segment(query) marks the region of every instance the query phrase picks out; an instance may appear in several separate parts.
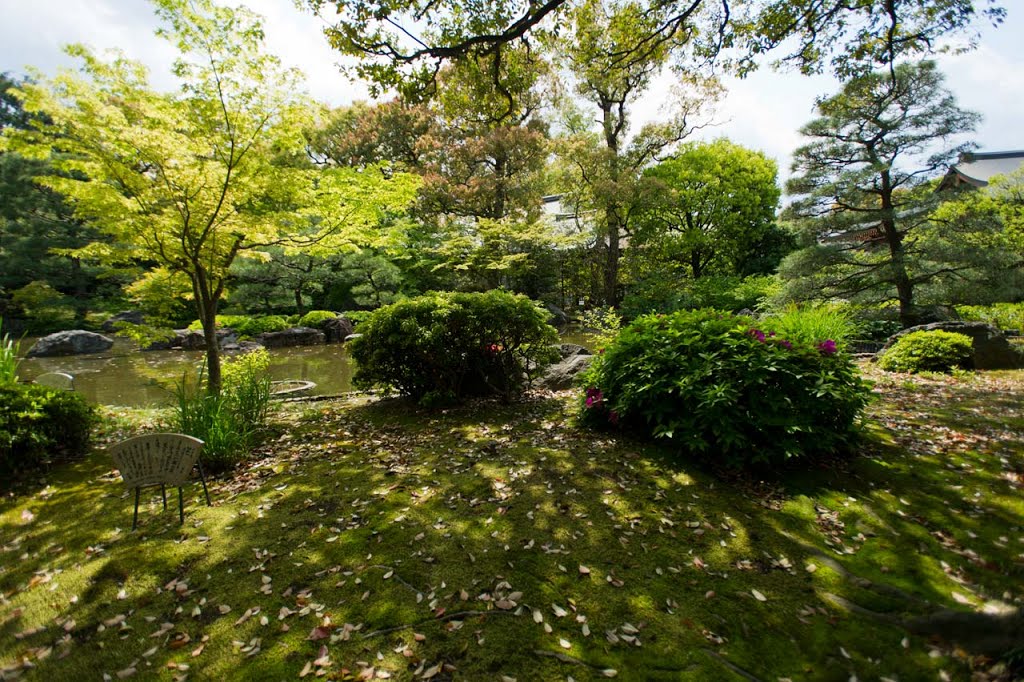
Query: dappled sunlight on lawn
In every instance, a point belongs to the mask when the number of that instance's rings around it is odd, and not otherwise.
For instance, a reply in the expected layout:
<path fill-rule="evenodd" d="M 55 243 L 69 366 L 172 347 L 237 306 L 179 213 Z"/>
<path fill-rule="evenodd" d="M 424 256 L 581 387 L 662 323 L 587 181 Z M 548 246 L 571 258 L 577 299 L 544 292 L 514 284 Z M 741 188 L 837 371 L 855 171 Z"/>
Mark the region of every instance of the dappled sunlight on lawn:
<path fill-rule="evenodd" d="M 1020 483 L 1004 474 L 1024 469 L 1020 407 L 1006 405 L 1007 391 L 1020 390 L 1021 372 L 961 383 L 879 374 L 871 434 L 860 457 L 766 478 L 722 478 L 663 449 L 618 434 L 586 432 L 573 426 L 571 401 L 556 395 L 507 406 L 489 402 L 432 412 L 394 401 L 319 402 L 281 407 L 274 435 L 239 473 L 211 484 L 214 508 L 201 504 L 198 485 L 186 490 L 186 524 L 179 528 L 174 508 L 163 512 L 157 493 L 141 509 L 139 533 L 129 533 L 131 504 L 102 449 L 81 462 L 62 466 L 1 502 L 0 663 L 45 680 L 104 674 L 126 678 L 160 669 L 172 677 L 285 678 L 323 673 L 338 679 L 601 679 L 723 679 L 742 671 L 759 679 L 915 678 L 945 672 L 955 677 L 991 667 L 985 659 L 905 630 L 899 622 L 938 607 L 979 610 L 983 604 L 1019 602 L 1022 570 Z"/>

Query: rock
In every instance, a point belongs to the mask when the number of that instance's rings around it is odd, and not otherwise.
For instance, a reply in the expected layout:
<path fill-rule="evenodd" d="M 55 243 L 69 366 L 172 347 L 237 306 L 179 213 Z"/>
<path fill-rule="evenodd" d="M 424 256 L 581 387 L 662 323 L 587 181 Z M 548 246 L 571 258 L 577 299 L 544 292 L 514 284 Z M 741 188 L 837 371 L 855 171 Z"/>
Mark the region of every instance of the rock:
<path fill-rule="evenodd" d="M 344 341 L 347 342 L 356 339 L 360 338 L 364 335 L 360 333 L 352 333 L 345 337 Z"/>
<path fill-rule="evenodd" d="M 123 311 L 117 313 L 106 320 L 102 325 L 103 332 L 116 332 L 118 329 L 117 323 L 124 322 L 136 325 L 140 325 L 144 324 L 145 320 L 144 314 L 140 311 Z"/>
<path fill-rule="evenodd" d="M 177 341 L 177 337 L 169 339 L 162 339 L 154 341 L 140 350 L 146 351 L 155 351 L 170 350 L 175 347 L 172 345 Z"/>
<path fill-rule="evenodd" d="M 252 341 L 239 341 L 235 343 L 228 343 L 221 346 L 222 351 L 227 354 L 242 354 L 263 348 L 262 344 Z"/>
<path fill-rule="evenodd" d="M 592 355 L 591 351 L 581 345 L 570 343 L 561 343 L 558 347 L 562 360 L 579 355 Z"/>
<path fill-rule="evenodd" d="M 185 350 L 206 350 L 206 341 L 203 332 L 199 330 L 190 330 L 186 329 L 178 336 L 177 343 L 174 344 L 173 347 Z M 176 334 L 180 330 L 175 330 Z"/>
<path fill-rule="evenodd" d="M 340 315 L 335 318 L 327 320 L 319 326 L 320 330 L 324 332 L 327 343 L 341 343 L 354 332 L 354 326 L 348 319 Z"/>
<path fill-rule="evenodd" d="M 537 382 L 540 387 L 552 390 L 563 390 L 573 387 L 579 374 L 585 370 L 593 362 L 595 355 L 573 355 L 549 367 Z"/>
<path fill-rule="evenodd" d="M 880 356 L 901 337 L 911 332 L 939 330 L 963 334 L 972 338 L 973 344 L 973 369 L 1014 369 L 1024 367 L 1024 355 L 1017 351 L 1002 333 L 994 327 L 982 322 L 947 321 L 916 326 L 905 329 L 891 336 L 879 353 Z"/>
<path fill-rule="evenodd" d="M 571 321 L 567 314 L 563 310 L 551 303 L 545 304 L 545 308 L 551 316 L 548 321 L 548 324 L 557 327 L 566 327 Z"/>
<path fill-rule="evenodd" d="M 319 330 L 306 327 L 296 327 L 277 332 L 268 332 L 260 334 L 256 337 L 256 341 L 267 348 L 275 348 L 301 346 L 318 345 L 325 343 L 325 334 Z"/>
<path fill-rule="evenodd" d="M 70 330 L 54 333 L 39 339 L 27 353 L 27 357 L 39 357 L 60 356 L 104 352 L 113 346 L 113 340 L 103 335 L 82 330 Z"/>
<path fill-rule="evenodd" d="M 952 306 L 934 305 L 926 306 L 914 306 L 911 310 L 911 317 L 918 327 L 929 324 L 960 320 L 960 316 Z"/>
<path fill-rule="evenodd" d="M 174 338 L 156 341 L 143 348 L 144 351 L 168 350 L 206 350 L 205 336 L 201 330 L 185 329 L 176 329 Z M 237 333 L 228 328 L 217 329 L 218 346 L 223 349 L 227 346 L 239 343 Z"/>

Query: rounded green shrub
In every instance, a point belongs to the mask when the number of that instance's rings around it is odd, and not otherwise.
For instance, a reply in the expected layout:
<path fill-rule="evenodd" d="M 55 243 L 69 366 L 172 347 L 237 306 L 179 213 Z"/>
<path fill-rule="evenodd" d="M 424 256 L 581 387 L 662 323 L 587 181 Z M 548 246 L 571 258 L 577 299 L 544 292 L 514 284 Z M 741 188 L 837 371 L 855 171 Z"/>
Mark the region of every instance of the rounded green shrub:
<path fill-rule="evenodd" d="M 548 314 L 525 296 L 498 291 L 483 293 L 431 293 L 377 309 L 358 327 L 362 336 L 350 342 L 349 347 L 356 364 L 353 382 L 361 388 L 381 387 L 394 390 L 423 404 L 453 402 L 470 396 L 496 394 L 510 399 L 523 390 L 537 373 L 556 356 L 557 333 L 546 321 Z"/>
<path fill-rule="evenodd" d="M 325 323 L 338 317 L 337 313 L 323 310 L 314 310 L 306 313 L 298 319 L 298 327 L 320 328 Z"/>
<path fill-rule="evenodd" d="M 96 421 L 95 411 L 80 394 L 31 384 L 0 384 L 0 471 L 5 474 L 21 472 L 37 468 L 54 459 L 84 455 L 89 445 L 92 428 Z"/>
<path fill-rule="evenodd" d="M 923 330 L 909 333 L 900 337 L 879 359 L 879 366 L 887 371 L 917 373 L 922 371 L 949 372 L 955 368 L 968 369 L 972 367 L 973 343 L 970 337 L 962 334 L 940 330 Z"/>
<path fill-rule="evenodd" d="M 753 319 L 712 310 L 698 310 L 663 316 L 647 315 L 627 326 L 589 369 L 582 420 L 593 425 L 614 425 L 678 444 L 684 452 L 703 456 L 733 466 L 768 463 L 839 450 L 850 444 L 858 417 L 871 394 L 848 355 L 839 351 L 833 339 L 821 339 L 813 344 L 791 339 L 759 329 Z"/>
<path fill-rule="evenodd" d="M 282 331 L 293 327 L 284 316 L 275 315 L 261 316 L 231 315 L 218 315 L 215 322 L 219 328 L 229 328 L 235 331 L 240 337 L 247 338 L 254 337 L 262 333 Z M 202 328 L 201 321 L 195 320 L 189 325 L 189 329 L 198 330 Z"/>

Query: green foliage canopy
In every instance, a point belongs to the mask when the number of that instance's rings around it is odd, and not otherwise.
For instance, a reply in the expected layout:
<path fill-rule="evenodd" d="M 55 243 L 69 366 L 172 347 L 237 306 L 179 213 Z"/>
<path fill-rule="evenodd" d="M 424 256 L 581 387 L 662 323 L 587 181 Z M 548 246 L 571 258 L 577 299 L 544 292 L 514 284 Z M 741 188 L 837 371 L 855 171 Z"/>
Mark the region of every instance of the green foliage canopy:
<path fill-rule="evenodd" d="M 951 138 L 972 131 L 980 116 L 960 109 L 953 95 L 943 87 L 943 78 L 933 61 L 897 65 L 892 72 L 880 71 L 852 79 L 844 85 L 840 93 L 818 101 L 819 116 L 800 130 L 811 141 L 794 152 L 793 175 L 787 184 L 787 191 L 796 198 L 786 212 L 803 232 L 806 247 L 787 258 L 779 272 L 788 280 L 787 293 L 791 298 L 848 298 L 881 302 L 895 299 L 899 303 L 901 321 L 908 327 L 916 321 L 915 290 L 939 277 L 955 276 L 970 268 L 970 263 L 953 263 L 953 254 L 934 248 L 938 240 L 918 238 L 930 230 L 930 217 L 939 200 L 929 181 L 970 145 L 951 146 Z"/>
<path fill-rule="evenodd" d="M 372 235 L 383 206 L 400 206 L 415 189 L 416 179 L 401 177 L 388 185 L 379 174 L 339 169 L 328 173 L 276 162 L 286 150 L 304 147 L 302 132 L 310 104 L 302 97 L 298 74 L 262 51 L 263 34 L 259 18 L 246 10 L 220 7 L 207 0 L 154 0 L 164 27 L 157 33 L 172 42 L 181 55 L 173 68 L 182 85 L 178 94 L 157 93 L 149 86 L 145 68 L 118 54 L 105 61 L 83 46 L 69 46 L 68 53 L 81 61 L 81 76 L 65 71 L 48 80 L 40 74 L 17 91 L 29 113 L 44 115 L 34 130 L 6 135 L 8 147 L 26 155 L 53 159 L 53 167 L 64 174 L 45 178 L 45 184 L 74 201 L 76 215 L 91 219 L 113 238 L 112 242 L 96 242 L 80 250 L 80 255 L 110 260 L 149 259 L 188 277 L 206 337 L 210 391 L 220 391 L 220 368 L 214 321 L 232 263 L 242 253 L 274 245 L 306 243 L 324 249 Z"/>

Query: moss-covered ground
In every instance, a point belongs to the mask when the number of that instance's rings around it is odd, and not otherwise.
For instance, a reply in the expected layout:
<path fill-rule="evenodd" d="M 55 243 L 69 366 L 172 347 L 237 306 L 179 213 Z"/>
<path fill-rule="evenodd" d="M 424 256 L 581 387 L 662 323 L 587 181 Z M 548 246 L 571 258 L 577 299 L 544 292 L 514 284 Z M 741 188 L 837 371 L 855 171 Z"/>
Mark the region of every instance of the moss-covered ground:
<path fill-rule="evenodd" d="M 509 407 L 491 402 L 431 413 L 396 401 L 355 400 L 287 405 L 275 413 L 276 433 L 235 476 L 212 483 L 213 508 L 201 505 L 198 485 L 186 490 L 186 523 L 179 527 L 174 498 L 164 512 L 156 490 L 145 496 L 138 532 L 130 532 L 131 502 L 101 445 L 159 423 L 159 413 L 109 415 L 96 451 L 83 461 L 54 467 L 41 481 L 22 482 L 0 502 L 0 677 L 51 680 L 127 678 L 206 679 L 585 680 L 611 678 L 634 680 L 840 680 L 1009 679 L 1001 663 L 945 639 L 912 634 L 898 622 L 932 610 L 993 611 L 1019 605 L 1024 593 L 1024 371 L 952 378 L 883 375 L 868 369 L 878 384 L 860 455 L 765 479 L 725 477 L 643 442 L 573 427 L 574 397 L 546 394 Z"/>

